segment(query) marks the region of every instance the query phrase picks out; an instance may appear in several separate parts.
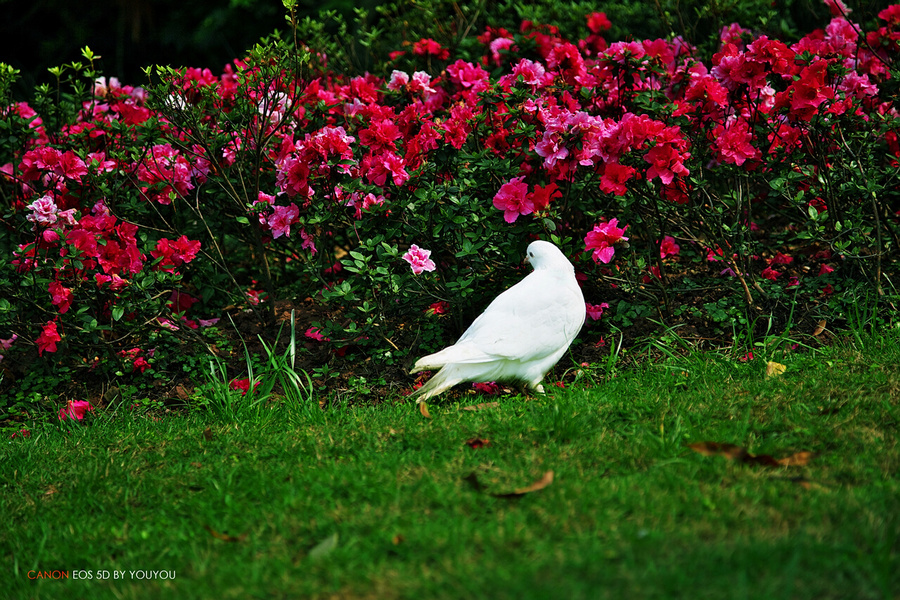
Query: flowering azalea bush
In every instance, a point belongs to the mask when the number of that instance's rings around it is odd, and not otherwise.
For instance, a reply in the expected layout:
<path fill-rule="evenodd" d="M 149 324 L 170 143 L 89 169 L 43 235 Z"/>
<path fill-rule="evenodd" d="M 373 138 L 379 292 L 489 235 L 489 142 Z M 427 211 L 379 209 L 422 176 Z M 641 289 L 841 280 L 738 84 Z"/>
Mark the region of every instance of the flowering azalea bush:
<path fill-rule="evenodd" d="M 708 62 L 683 38 L 609 42 L 602 37 L 609 21 L 600 12 L 584 15 L 589 36 L 569 41 L 553 26 L 525 22 L 518 31 L 489 27 L 478 36 L 480 58 L 464 61 L 433 39 L 419 39 L 402 59 L 392 55 L 381 73 L 352 77 L 333 72 L 317 49 L 272 37 L 217 74 L 207 69 L 148 68 L 152 83 L 146 90 L 99 76 L 87 49 L 84 64 L 69 65 L 71 93 L 59 99 L 40 89 L 33 104 L 4 101 L 0 173 L 6 213 L 0 251 L 0 326 L 5 362 L 65 361 L 93 370 L 106 361 L 136 376 L 163 367 L 164 345 L 201 338 L 226 307 L 245 307 L 271 323 L 278 300 L 311 297 L 339 317 L 304 324 L 310 342 L 392 363 L 448 343 L 491 298 L 525 272 L 516 267 L 529 240 L 553 240 L 571 257 L 584 288 L 587 314 L 622 329 L 648 314 L 673 323 L 691 310 L 716 323 L 776 306 L 802 290 L 807 312 L 826 312 L 835 290 L 856 281 L 882 294 L 896 266 L 900 116 L 893 102 L 899 71 L 900 5 L 883 9 L 878 26 L 865 31 L 840 6 L 829 24 L 790 45 L 733 25 L 723 28 L 718 52 Z M 700 288 L 719 290 L 703 307 L 674 298 L 692 298 Z"/>

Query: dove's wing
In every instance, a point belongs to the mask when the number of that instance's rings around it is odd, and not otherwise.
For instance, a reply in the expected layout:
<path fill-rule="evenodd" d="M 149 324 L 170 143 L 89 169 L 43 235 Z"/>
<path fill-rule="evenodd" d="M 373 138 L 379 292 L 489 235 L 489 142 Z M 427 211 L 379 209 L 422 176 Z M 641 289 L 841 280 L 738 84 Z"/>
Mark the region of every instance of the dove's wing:
<path fill-rule="evenodd" d="M 541 271 L 535 271 L 511 288 L 500 294 L 472 324 L 452 348 L 457 348 L 450 362 L 468 363 L 495 360 L 499 358 L 527 362 L 551 355 L 570 344 L 582 326 L 585 314 L 583 297 L 573 276 L 569 275 L 570 281 L 558 274 Z"/>

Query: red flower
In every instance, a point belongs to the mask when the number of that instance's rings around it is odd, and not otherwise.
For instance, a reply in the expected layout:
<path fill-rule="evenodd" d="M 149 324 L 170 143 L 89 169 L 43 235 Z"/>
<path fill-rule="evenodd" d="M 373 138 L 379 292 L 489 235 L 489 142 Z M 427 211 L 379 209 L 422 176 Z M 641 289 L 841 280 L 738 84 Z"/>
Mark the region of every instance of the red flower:
<path fill-rule="evenodd" d="M 616 195 L 623 195 L 627 192 L 627 188 L 624 184 L 636 173 L 635 169 L 631 167 L 614 163 L 608 163 L 603 167 L 603 171 L 599 188 L 604 192 Z"/>
<path fill-rule="evenodd" d="M 49 284 L 49 292 L 50 292 L 53 304 L 58 307 L 60 314 L 64 313 L 68 311 L 73 301 L 73 294 L 72 290 L 63 286 L 58 281 L 54 281 Z"/>
<path fill-rule="evenodd" d="M 413 44 L 413 54 L 424 56 L 434 56 L 442 60 L 449 58 L 449 51 L 447 48 L 443 48 L 439 43 L 429 38 L 423 38 Z"/>
<path fill-rule="evenodd" d="M 561 198 L 562 194 L 558 189 L 557 183 L 551 183 L 543 187 L 536 185 L 534 190 L 531 194 L 531 199 L 535 213 L 536 212 L 544 211 L 548 206 L 551 200 L 557 198 Z"/>
<path fill-rule="evenodd" d="M 783 274 L 774 270 L 770 267 L 766 267 L 761 274 L 762 277 L 773 281 Z"/>
<path fill-rule="evenodd" d="M 612 24 L 604 12 L 593 12 L 587 16 L 587 26 L 590 31 L 595 34 L 599 34 L 601 32 L 611 28 Z"/>
<path fill-rule="evenodd" d="M 77 420 L 83 420 L 85 413 L 89 411 L 94 411 L 94 407 L 87 401 L 69 401 L 66 407 L 59 410 L 58 415 L 60 421 L 68 419 Z"/>
<path fill-rule="evenodd" d="M 36 341 L 40 355 L 42 355 L 44 351 L 51 352 L 56 352 L 57 348 L 56 343 L 62 340 L 57 330 L 57 325 L 55 321 L 48 321 L 43 327 L 42 332 Z"/>
<path fill-rule="evenodd" d="M 675 256 L 679 254 L 680 250 L 680 246 L 677 244 L 672 236 L 665 236 L 660 246 L 660 258 L 665 258 L 668 256 Z"/>

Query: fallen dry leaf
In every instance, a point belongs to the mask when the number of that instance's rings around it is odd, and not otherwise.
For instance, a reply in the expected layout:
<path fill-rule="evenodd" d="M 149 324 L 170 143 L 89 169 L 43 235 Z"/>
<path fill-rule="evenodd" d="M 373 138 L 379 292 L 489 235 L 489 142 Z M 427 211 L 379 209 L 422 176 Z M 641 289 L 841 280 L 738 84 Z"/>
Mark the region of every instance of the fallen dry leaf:
<path fill-rule="evenodd" d="M 491 445 L 490 441 L 486 439 L 476 437 L 470 439 L 465 442 L 471 448 L 477 450 Z"/>
<path fill-rule="evenodd" d="M 392 539 L 392 544 L 395 545 L 399 545 L 405 541 L 405 537 L 401 534 L 396 534 Z"/>
<path fill-rule="evenodd" d="M 779 465 L 784 466 L 806 466 L 815 455 L 815 453 L 808 451 L 802 451 L 778 460 Z"/>
<path fill-rule="evenodd" d="M 248 534 L 242 534 L 238 536 L 234 536 L 227 534 L 221 533 L 215 530 L 209 525 L 204 526 L 211 535 L 216 538 L 228 542 L 241 542 L 245 540 Z"/>
<path fill-rule="evenodd" d="M 208 427 L 203 431 L 202 436 L 205 441 L 212 441 L 213 437 L 213 435 L 210 427 Z"/>
<path fill-rule="evenodd" d="M 688 444 L 688 447 L 704 456 L 723 456 L 731 460 L 741 460 L 746 453 L 746 449 L 733 444 L 705 441 Z"/>
<path fill-rule="evenodd" d="M 549 486 L 554 481 L 554 471 L 548 470 L 540 479 L 525 487 L 516 489 L 512 492 L 506 493 L 489 493 L 489 495 L 498 498 L 517 498 L 529 493 L 541 490 Z M 485 488 L 477 478 L 477 475 L 473 472 L 466 476 L 464 480 L 471 484 L 477 492 L 482 492 Z"/>
<path fill-rule="evenodd" d="M 824 332 L 827 324 L 827 320 L 823 319 L 818 322 L 818 323 L 816 328 L 813 333 L 813 337 L 818 336 Z"/>
<path fill-rule="evenodd" d="M 190 394 L 185 387 L 179 384 L 175 388 L 175 393 L 177 397 L 183 401 L 186 401 L 190 399 Z"/>
<path fill-rule="evenodd" d="M 462 410 L 471 411 L 481 410 L 489 408 L 500 407 L 499 402 L 489 402 L 487 403 L 482 403 L 475 405 L 473 405 L 462 407 Z"/>
<path fill-rule="evenodd" d="M 768 454 L 757 455 L 751 454 L 744 448 L 733 444 L 705 441 L 688 444 L 687 446 L 699 454 L 706 456 L 722 456 L 727 459 L 746 464 L 770 467 L 787 466 L 806 466 L 815 453 L 802 451 L 781 459 L 777 459 Z"/>
<path fill-rule="evenodd" d="M 780 375 L 786 371 L 786 366 L 782 364 L 772 361 L 768 361 L 766 368 L 766 377 L 770 377 Z"/>
<path fill-rule="evenodd" d="M 200 468 L 202 467 L 202 463 L 198 462 L 191 462 L 190 465 L 196 468 Z"/>
<path fill-rule="evenodd" d="M 428 410 L 427 404 L 424 402 L 418 404 L 419 410 L 419 411 L 424 418 L 430 419 L 432 418 Z"/>

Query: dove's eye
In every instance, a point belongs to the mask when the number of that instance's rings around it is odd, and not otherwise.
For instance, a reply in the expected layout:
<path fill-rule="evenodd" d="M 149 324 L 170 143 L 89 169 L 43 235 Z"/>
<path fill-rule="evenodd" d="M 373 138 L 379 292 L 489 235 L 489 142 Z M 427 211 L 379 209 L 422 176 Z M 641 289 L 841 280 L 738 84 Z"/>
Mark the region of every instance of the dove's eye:
<path fill-rule="evenodd" d="M 534 257 L 534 253 L 533 252 L 529 252 L 529 257 L 533 258 Z"/>

